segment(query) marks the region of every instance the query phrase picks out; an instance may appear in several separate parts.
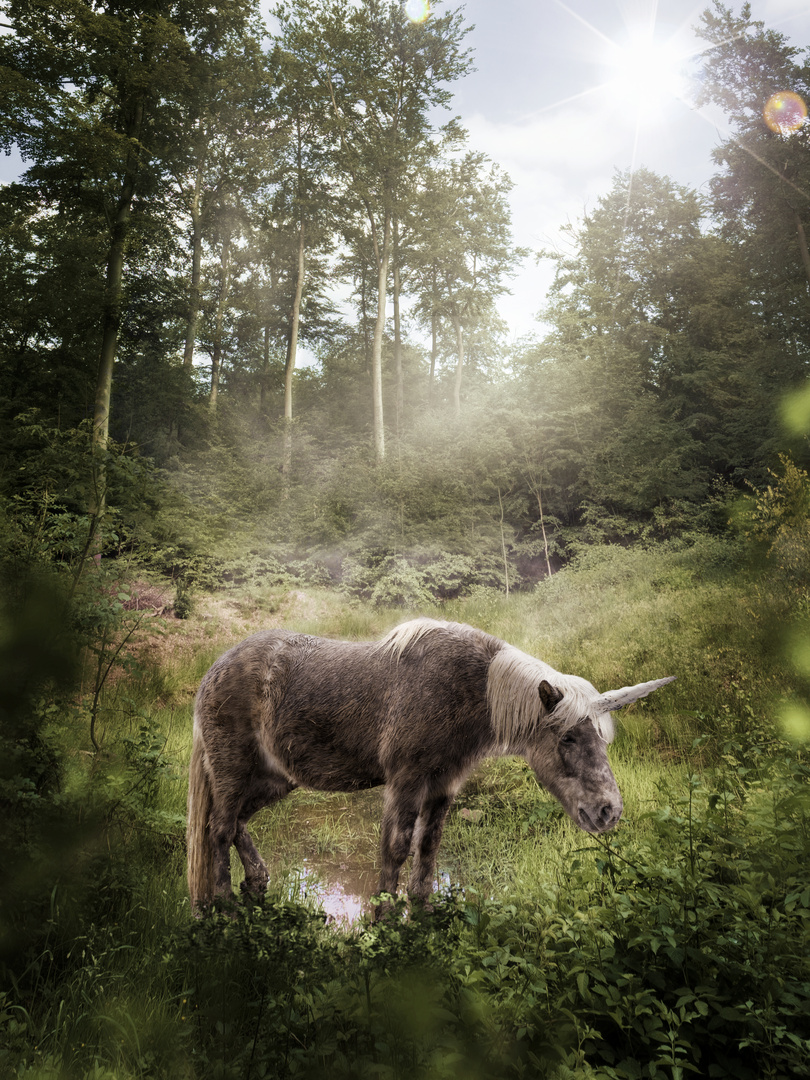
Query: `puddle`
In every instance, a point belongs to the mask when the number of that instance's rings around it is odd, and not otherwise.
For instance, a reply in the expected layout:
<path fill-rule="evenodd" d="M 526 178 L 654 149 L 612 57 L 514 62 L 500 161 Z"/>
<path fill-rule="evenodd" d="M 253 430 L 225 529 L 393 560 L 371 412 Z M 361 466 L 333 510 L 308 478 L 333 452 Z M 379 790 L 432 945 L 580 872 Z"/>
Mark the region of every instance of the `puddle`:
<path fill-rule="evenodd" d="M 324 863 L 309 865 L 304 859 L 304 865 L 291 873 L 288 893 L 289 899 L 312 903 L 326 913 L 328 923 L 346 929 L 357 923 L 365 915 L 371 915 L 371 905 L 369 899 L 377 885 L 377 871 L 364 875 L 342 872 L 340 866 L 334 868 L 334 877 L 331 867 Z M 433 893 L 447 893 L 453 885 L 453 880 L 449 871 L 440 868 L 433 884 Z M 362 878 L 362 885 L 358 891 L 352 891 L 351 881 L 357 882 L 358 878 Z"/>
<path fill-rule="evenodd" d="M 279 806 L 251 822 L 250 830 L 271 874 L 271 883 L 286 880 L 285 892 L 289 898 L 312 904 L 325 912 L 329 922 L 346 930 L 372 911 L 370 900 L 378 884 L 379 823 L 382 811 L 382 791 L 374 790 L 349 795 L 331 796 L 296 793 Z M 433 892 L 446 892 L 458 879 L 448 869 L 439 868 Z M 401 883 L 406 882 L 409 865 L 407 861 L 400 876 Z"/>
<path fill-rule="evenodd" d="M 368 899 L 375 885 L 369 884 L 369 891 L 352 891 L 349 883 L 325 874 L 323 865 L 310 866 L 305 859 L 304 864 L 290 875 L 289 895 L 291 899 L 312 903 L 326 913 L 328 922 L 344 928 L 348 928 L 359 921 L 363 915 L 369 913 L 371 906 Z M 372 877 L 376 884 L 376 873 Z"/>

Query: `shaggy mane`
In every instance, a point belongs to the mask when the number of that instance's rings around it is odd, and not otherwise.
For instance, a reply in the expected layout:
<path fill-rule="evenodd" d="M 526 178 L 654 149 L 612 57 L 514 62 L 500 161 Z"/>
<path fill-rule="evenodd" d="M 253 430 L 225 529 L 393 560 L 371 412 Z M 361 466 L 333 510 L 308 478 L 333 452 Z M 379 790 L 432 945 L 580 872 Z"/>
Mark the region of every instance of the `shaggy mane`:
<path fill-rule="evenodd" d="M 377 643 L 377 647 L 383 652 L 388 651 L 399 658 L 411 647 L 417 643 L 428 634 L 440 630 L 449 630 L 471 636 L 477 632 L 473 628 L 460 623 L 436 620 L 428 617 L 422 617 L 405 622 L 395 627 Z"/>
<path fill-rule="evenodd" d="M 568 729 L 585 717 L 589 718 L 602 738 L 609 743 L 614 738 L 614 727 L 611 715 L 604 712 L 597 714 L 593 706 L 600 694 L 587 680 L 577 676 L 562 674 L 543 662 L 509 645 L 504 645 L 490 662 L 487 686 L 487 697 L 493 727 L 499 744 L 506 746 L 518 746 L 541 718 L 562 732 Z M 552 712 L 542 717 L 543 707 L 539 697 L 538 686 L 544 679 L 564 695 Z"/>
<path fill-rule="evenodd" d="M 600 695 L 593 685 L 579 676 L 563 674 L 542 661 L 504 642 L 489 663 L 487 685 L 487 702 L 498 745 L 519 747 L 538 722 L 542 720 L 563 732 L 588 716 L 602 738 L 609 743 L 614 739 L 615 729 L 611 714 L 603 711 L 597 714 L 594 705 Z M 393 654 L 397 659 L 428 635 L 440 631 L 450 631 L 469 638 L 492 638 L 468 625 L 424 617 L 408 621 L 395 627 L 376 644 L 379 651 Z M 563 698 L 549 714 L 544 714 L 538 690 L 542 680 L 548 681 L 554 688 L 563 693 Z"/>

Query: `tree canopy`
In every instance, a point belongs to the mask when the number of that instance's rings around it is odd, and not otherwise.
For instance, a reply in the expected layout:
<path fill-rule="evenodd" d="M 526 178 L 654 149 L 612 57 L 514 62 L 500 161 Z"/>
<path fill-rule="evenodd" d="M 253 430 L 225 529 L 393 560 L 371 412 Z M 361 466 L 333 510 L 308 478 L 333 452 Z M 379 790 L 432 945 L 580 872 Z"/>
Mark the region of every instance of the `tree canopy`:
<path fill-rule="evenodd" d="M 0 78 L 8 105 L 0 122 L 0 147 L 18 146 L 26 164 L 21 179 L 0 189 L 0 412 L 4 425 L 2 493 L 7 511 L 38 498 L 51 514 L 82 508 L 96 529 L 109 509 L 108 528 L 90 554 L 132 547 L 173 574 L 189 552 L 200 560 L 258 544 L 289 561 L 329 567 L 355 559 L 368 569 L 405 556 L 416 567 L 449 557 L 474 560 L 466 582 L 513 582 L 546 573 L 588 539 L 683 535 L 716 522 L 717 495 L 762 482 L 788 445 L 779 421 L 782 396 L 807 382 L 810 341 L 810 219 L 809 124 L 774 121 L 767 102 L 785 89 L 810 100 L 810 78 L 802 54 L 750 16 L 715 3 L 702 16 L 701 32 L 713 45 L 702 61 L 701 94 L 727 111 L 734 135 L 716 151 L 718 171 L 706 196 L 642 168 L 620 173 L 584 219 L 570 226 L 549 297 L 536 299 L 549 333 L 508 347 L 496 303 L 526 252 L 511 236 L 510 178 L 475 147 L 452 114 L 452 89 L 471 68 L 463 11 L 437 6 L 429 19 L 413 23 L 401 4 L 380 0 L 291 0 L 276 7 L 271 33 L 252 2 L 131 5 L 94 0 L 64 3 L 6 0 L 5 17 L 13 32 L 0 39 Z M 19 463 L 44 432 L 79 432 L 92 431 L 84 485 L 58 485 Z M 154 477 L 154 520 L 123 523 L 118 512 L 134 512 L 121 460 L 138 461 Z M 791 451 L 806 463 L 807 442 L 797 437 Z"/>

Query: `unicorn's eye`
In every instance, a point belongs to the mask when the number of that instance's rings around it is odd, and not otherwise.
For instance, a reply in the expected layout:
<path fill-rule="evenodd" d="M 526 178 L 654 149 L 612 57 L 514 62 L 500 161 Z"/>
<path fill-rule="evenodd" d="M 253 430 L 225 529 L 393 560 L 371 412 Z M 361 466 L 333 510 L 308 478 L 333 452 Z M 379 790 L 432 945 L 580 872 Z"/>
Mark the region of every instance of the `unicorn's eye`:
<path fill-rule="evenodd" d="M 562 737 L 560 741 L 562 745 L 571 746 L 576 744 L 576 739 L 574 735 L 569 732 Z"/>

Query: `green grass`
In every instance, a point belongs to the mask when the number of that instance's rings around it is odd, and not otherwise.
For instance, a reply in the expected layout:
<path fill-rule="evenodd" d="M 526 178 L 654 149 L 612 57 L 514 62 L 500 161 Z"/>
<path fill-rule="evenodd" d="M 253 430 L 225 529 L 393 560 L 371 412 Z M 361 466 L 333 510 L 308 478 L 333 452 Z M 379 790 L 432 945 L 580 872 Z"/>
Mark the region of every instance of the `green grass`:
<path fill-rule="evenodd" d="M 439 901 L 434 920 L 342 935 L 289 901 L 301 878 L 302 859 L 373 864 L 378 840 L 378 792 L 349 797 L 300 792 L 257 817 L 251 829 L 273 872 L 266 910 L 198 928 L 190 918 L 185 890 L 183 823 L 194 689 L 214 658 L 252 631 L 272 624 L 340 638 L 374 639 L 412 612 L 363 606 L 332 592 L 253 588 L 251 595 L 201 598 L 189 620 L 137 641 L 138 668 L 111 677 L 99 713 L 100 754 L 90 755 L 87 712 L 74 706 L 47 714 L 46 742 L 57 750 L 63 773 L 53 807 L 32 805 L 44 814 L 32 867 L 15 882 L 31 914 L 18 925 L 19 943 L 2 938 L 9 980 L 0 998 L 0 1075 L 108 1080 L 309 1075 L 440 1076 L 673 1077 L 688 1065 L 733 1061 L 737 1077 L 788 1077 L 808 1038 L 797 958 L 808 955 L 810 819 L 803 752 L 779 741 L 774 719 L 780 700 L 802 689 L 779 644 L 791 596 L 752 578 L 724 571 L 715 552 L 606 550 L 528 593 L 505 598 L 489 590 L 421 613 L 471 622 L 565 670 L 587 676 L 602 690 L 672 673 L 679 681 L 623 714 L 610 756 L 625 802 L 624 821 L 610 837 L 595 839 L 576 829 L 517 758 L 484 763 L 462 789 L 446 828 L 438 863 L 464 890 L 464 899 Z M 50 841 L 50 813 L 70 827 Z"/>

